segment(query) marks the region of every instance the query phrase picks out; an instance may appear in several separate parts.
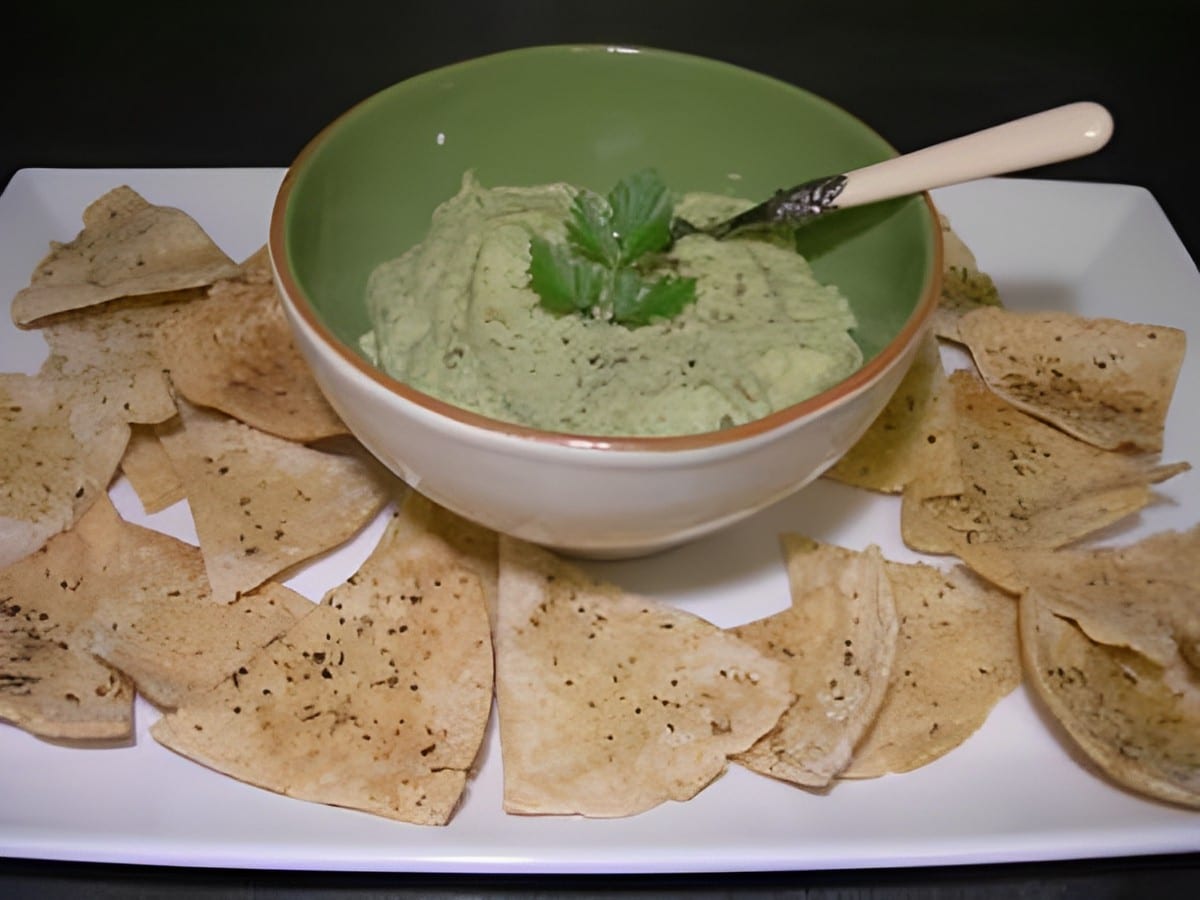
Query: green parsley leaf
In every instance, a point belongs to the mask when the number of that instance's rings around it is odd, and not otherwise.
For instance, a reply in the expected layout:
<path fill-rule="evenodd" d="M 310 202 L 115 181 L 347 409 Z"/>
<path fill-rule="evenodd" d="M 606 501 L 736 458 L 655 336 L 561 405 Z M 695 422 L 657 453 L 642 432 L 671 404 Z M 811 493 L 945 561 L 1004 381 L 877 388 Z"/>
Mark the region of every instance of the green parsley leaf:
<path fill-rule="evenodd" d="M 673 202 L 665 184 L 655 170 L 644 170 L 620 181 L 609 194 L 609 202 L 612 212 L 612 227 L 621 251 L 620 259 L 621 263 L 631 263 L 647 253 L 659 251 L 669 245 Z"/>
<path fill-rule="evenodd" d="M 569 248 L 535 236 L 530 241 L 531 258 L 529 271 L 533 290 L 538 294 L 544 307 L 556 314 L 588 311 L 599 303 L 607 281 L 605 269 L 572 253 Z"/>
<path fill-rule="evenodd" d="M 635 302 L 631 306 L 623 309 L 614 305 L 614 318 L 619 322 L 629 327 L 645 326 L 656 320 L 668 319 L 677 315 L 683 308 L 696 299 L 695 279 L 665 276 L 651 283 L 642 282 L 637 293 Z"/>
<path fill-rule="evenodd" d="M 604 199 L 589 191 L 583 190 L 575 196 L 566 228 L 569 241 L 584 257 L 612 268 L 620 263 L 621 253 L 614 231 L 611 208 Z"/>

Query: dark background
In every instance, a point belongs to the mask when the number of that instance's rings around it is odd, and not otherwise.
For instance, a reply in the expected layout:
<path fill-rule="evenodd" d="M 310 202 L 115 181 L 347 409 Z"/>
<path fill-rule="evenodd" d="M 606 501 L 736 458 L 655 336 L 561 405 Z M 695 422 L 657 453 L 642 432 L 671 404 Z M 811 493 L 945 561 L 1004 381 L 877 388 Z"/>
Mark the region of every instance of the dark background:
<path fill-rule="evenodd" d="M 1153 192 L 1195 259 L 1200 257 L 1200 195 L 1193 130 L 1200 71 L 1196 51 L 1200 5 L 1194 0 L 1142 0 L 1136 3 L 1008 0 L 905 2 L 878 0 L 694 0 L 687 2 L 460 0 L 420 3 L 349 0 L 224 3 L 17 2 L 0 14 L 0 187 L 24 167 L 284 166 L 325 123 L 372 92 L 424 70 L 486 53 L 545 43 L 617 43 L 658 47 L 709 56 L 760 71 L 823 95 L 868 122 L 902 152 L 1062 103 L 1089 98 L 1108 105 L 1117 124 L 1113 141 L 1094 157 L 1023 173 L 1027 176 L 1140 185 Z M 1169 857 L 1001 866 L 643 879 L 564 880 L 186 871 L 0 860 L 0 895 L 8 897 L 95 896 L 281 897 L 304 893 L 320 896 L 450 897 L 500 893 L 506 896 L 664 896 L 687 890 L 711 898 L 741 895 L 806 898 L 913 897 L 1200 897 L 1200 854 Z"/>

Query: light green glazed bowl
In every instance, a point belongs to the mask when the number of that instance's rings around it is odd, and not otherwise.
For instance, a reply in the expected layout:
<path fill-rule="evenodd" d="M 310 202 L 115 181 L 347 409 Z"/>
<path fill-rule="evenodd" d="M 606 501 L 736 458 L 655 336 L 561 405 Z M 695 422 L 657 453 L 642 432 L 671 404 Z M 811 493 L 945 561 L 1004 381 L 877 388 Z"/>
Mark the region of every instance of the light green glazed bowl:
<path fill-rule="evenodd" d="M 368 329 L 364 290 L 371 270 L 423 239 L 436 206 L 455 194 L 467 169 L 488 186 L 570 182 L 602 192 L 628 173 L 654 166 L 673 190 L 715 192 L 755 199 L 818 176 L 843 172 L 896 155 L 886 141 L 849 113 L 797 87 L 721 62 L 653 49 L 603 46 L 547 46 L 495 54 L 419 75 L 367 98 L 330 124 L 301 151 L 281 185 L 272 217 L 269 246 L 285 308 L 317 380 L 352 430 L 384 463 L 436 501 L 491 528 L 570 552 L 599 556 L 626 556 L 670 546 L 737 520 L 811 482 L 849 448 L 887 401 L 906 369 L 935 306 L 941 266 L 941 238 L 933 208 L 926 195 L 828 214 L 802 231 L 800 242 L 818 277 L 841 287 L 861 324 L 854 335 L 868 360 L 860 371 L 825 393 L 753 423 L 713 433 L 671 438 L 620 438 L 540 432 L 485 418 L 417 392 L 373 367 L 357 352 L 358 337 Z"/>

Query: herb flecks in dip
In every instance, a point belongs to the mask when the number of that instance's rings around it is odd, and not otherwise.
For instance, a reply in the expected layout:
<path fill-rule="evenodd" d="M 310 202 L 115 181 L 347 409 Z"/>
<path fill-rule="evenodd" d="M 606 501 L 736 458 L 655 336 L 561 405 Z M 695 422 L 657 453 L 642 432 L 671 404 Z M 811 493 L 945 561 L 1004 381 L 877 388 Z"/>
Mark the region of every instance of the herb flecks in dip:
<path fill-rule="evenodd" d="M 841 381 L 862 364 L 862 353 L 847 332 L 856 324 L 847 302 L 835 287 L 819 284 L 806 260 L 788 246 L 761 238 L 715 239 L 691 234 L 648 263 L 649 271 L 696 279 L 696 300 L 672 318 L 633 329 L 580 315 L 557 315 L 543 308 L 529 284 L 530 240 L 535 234 L 553 242 L 565 240 L 565 223 L 575 191 L 570 185 L 483 188 L 468 174 L 459 193 L 438 208 L 426 239 L 398 258 L 380 265 L 368 280 L 367 303 L 373 327 L 362 339 L 363 350 L 387 372 L 418 390 L 494 418 L 543 429 L 593 435 L 674 435 L 703 432 L 748 422 L 805 399 Z M 724 218 L 750 205 L 743 200 L 691 193 L 680 200 L 677 213 L 696 223 Z"/>

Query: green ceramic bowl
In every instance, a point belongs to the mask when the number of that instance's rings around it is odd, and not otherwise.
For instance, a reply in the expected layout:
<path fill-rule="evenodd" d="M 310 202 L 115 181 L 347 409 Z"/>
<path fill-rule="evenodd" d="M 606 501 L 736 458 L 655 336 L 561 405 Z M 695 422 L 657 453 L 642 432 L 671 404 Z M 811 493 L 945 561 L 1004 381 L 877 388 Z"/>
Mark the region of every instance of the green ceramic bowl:
<path fill-rule="evenodd" d="M 535 432 L 454 409 L 395 381 L 369 365 L 356 350 L 359 336 L 368 328 L 363 294 L 370 271 L 423 238 L 435 207 L 456 193 L 466 170 L 474 170 L 484 185 L 532 185 L 564 180 L 605 193 L 621 176 L 654 166 L 673 190 L 715 192 L 755 199 L 817 176 L 843 172 L 896 155 L 886 141 L 852 114 L 795 86 L 721 62 L 653 49 L 599 46 L 548 46 L 499 53 L 419 75 L 371 96 L 339 117 L 302 150 L 285 179 L 272 218 L 270 248 L 287 310 L 316 376 L 349 425 L 380 458 L 442 503 L 495 527 L 565 548 L 613 555 L 670 544 L 746 514 L 810 480 L 848 448 L 893 390 L 933 309 L 940 269 L 940 234 L 929 198 L 925 195 L 827 215 L 804 230 L 802 247 L 820 279 L 837 284 L 849 299 L 860 324 L 855 336 L 868 360 L 861 371 L 831 391 L 755 423 L 702 436 L 613 440 Z M 792 431 L 835 406 L 862 406 L 852 422 L 825 432 L 812 462 L 789 470 L 720 509 L 673 514 L 670 528 L 620 536 L 597 520 L 595 536 L 574 529 L 568 537 L 515 526 L 531 509 L 498 514 L 471 489 L 432 475 L 422 448 L 398 446 L 391 432 L 428 426 L 457 447 L 480 444 L 505 457 L 536 444 L 538 454 L 573 450 L 562 479 L 580 478 L 574 467 L 628 467 L 635 454 L 649 454 L 660 467 L 669 454 L 716 451 L 722 455 L 777 430 Z"/>

